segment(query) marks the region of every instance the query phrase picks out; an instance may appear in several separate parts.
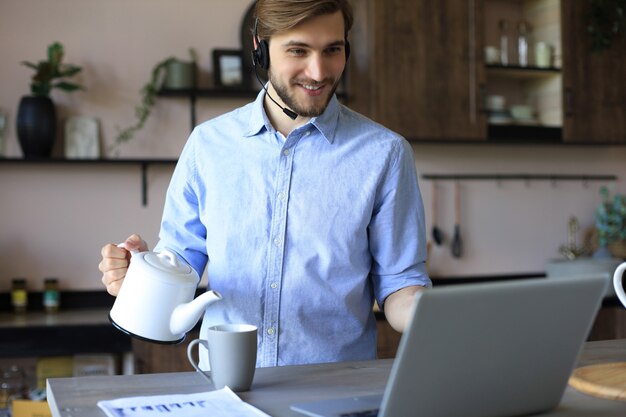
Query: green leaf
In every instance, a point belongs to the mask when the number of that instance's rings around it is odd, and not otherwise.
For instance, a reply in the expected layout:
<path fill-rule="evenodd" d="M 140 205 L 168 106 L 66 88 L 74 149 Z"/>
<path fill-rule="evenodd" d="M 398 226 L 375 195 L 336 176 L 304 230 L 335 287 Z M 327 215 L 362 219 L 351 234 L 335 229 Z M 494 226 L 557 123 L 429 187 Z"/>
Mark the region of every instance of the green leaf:
<path fill-rule="evenodd" d="M 63 47 L 59 42 L 55 42 L 48 47 L 48 60 L 53 67 L 58 67 L 62 61 L 64 52 Z"/>
<path fill-rule="evenodd" d="M 22 61 L 21 64 L 26 66 L 32 69 L 37 70 L 38 68 L 39 67 L 35 64 L 31 62 L 26 61 Z"/>
<path fill-rule="evenodd" d="M 77 66 L 71 65 L 64 65 L 61 70 L 60 68 L 59 75 L 61 77 L 68 77 L 73 76 L 77 74 L 82 71 L 82 68 Z"/>
<path fill-rule="evenodd" d="M 52 85 L 53 88 L 58 88 L 65 91 L 70 92 L 83 89 L 84 88 L 80 85 L 73 83 L 63 81 Z"/>

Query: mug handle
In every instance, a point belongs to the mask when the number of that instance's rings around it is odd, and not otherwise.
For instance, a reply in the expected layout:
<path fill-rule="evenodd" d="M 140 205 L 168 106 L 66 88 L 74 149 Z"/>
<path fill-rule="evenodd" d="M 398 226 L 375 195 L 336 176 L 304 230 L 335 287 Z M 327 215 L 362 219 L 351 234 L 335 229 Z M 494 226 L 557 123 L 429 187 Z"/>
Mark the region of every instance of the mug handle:
<path fill-rule="evenodd" d="M 626 307 L 626 294 L 622 285 L 622 276 L 625 269 L 626 271 L 626 261 L 618 266 L 614 273 L 613 282 L 614 287 L 616 294 L 623 305 Z"/>
<path fill-rule="evenodd" d="M 190 363 L 199 374 L 212 384 L 214 383 L 211 378 L 203 371 L 199 368 L 194 359 L 192 352 L 195 345 L 202 344 L 208 351 L 208 344 L 206 340 L 198 339 L 194 339 L 188 344 L 187 351 L 187 356 Z"/>

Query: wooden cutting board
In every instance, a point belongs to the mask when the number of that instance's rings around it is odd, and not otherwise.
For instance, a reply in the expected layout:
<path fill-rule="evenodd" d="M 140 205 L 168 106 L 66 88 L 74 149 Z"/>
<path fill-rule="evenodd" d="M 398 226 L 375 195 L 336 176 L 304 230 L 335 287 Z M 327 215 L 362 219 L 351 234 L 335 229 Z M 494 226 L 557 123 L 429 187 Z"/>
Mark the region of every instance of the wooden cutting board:
<path fill-rule="evenodd" d="M 590 395 L 602 398 L 615 400 L 626 401 L 626 362 L 618 362 L 614 363 L 606 363 L 587 366 L 575 369 L 569 380 L 569 384 L 577 390 Z"/>

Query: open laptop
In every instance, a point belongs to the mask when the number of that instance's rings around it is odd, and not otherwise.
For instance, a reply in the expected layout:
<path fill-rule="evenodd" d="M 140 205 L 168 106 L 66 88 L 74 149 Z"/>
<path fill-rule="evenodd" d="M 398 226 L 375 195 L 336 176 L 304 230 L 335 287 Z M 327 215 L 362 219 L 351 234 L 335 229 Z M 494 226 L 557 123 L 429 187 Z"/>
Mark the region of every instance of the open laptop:
<path fill-rule="evenodd" d="M 414 302 L 411 322 L 403 335 L 384 393 L 374 396 L 334 399 L 291 405 L 292 410 L 313 417 L 366 416 L 391 417 L 471 416 L 490 417 L 508 417 L 551 410 L 559 404 L 579 354 L 590 330 L 608 284 L 607 276 L 581 276 L 555 280 L 539 278 L 439 287 L 419 293 Z"/>

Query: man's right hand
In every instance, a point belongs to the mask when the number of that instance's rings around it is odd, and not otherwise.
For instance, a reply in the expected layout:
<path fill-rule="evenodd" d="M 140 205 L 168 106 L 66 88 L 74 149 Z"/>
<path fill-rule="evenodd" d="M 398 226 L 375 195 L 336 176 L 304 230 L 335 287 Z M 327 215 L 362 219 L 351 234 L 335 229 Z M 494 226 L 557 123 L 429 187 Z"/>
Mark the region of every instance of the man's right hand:
<path fill-rule="evenodd" d="M 131 251 L 137 251 L 141 252 L 149 250 L 146 242 L 137 234 L 133 234 L 126 239 L 121 245 L 112 244 L 108 244 L 103 247 L 101 251 L 102 259 L 99 265 L 99 270 L 103 273 L 102 282 L 105 286 L 108 293 L 114 296 L 118 294 L 130 262 Z"/>

